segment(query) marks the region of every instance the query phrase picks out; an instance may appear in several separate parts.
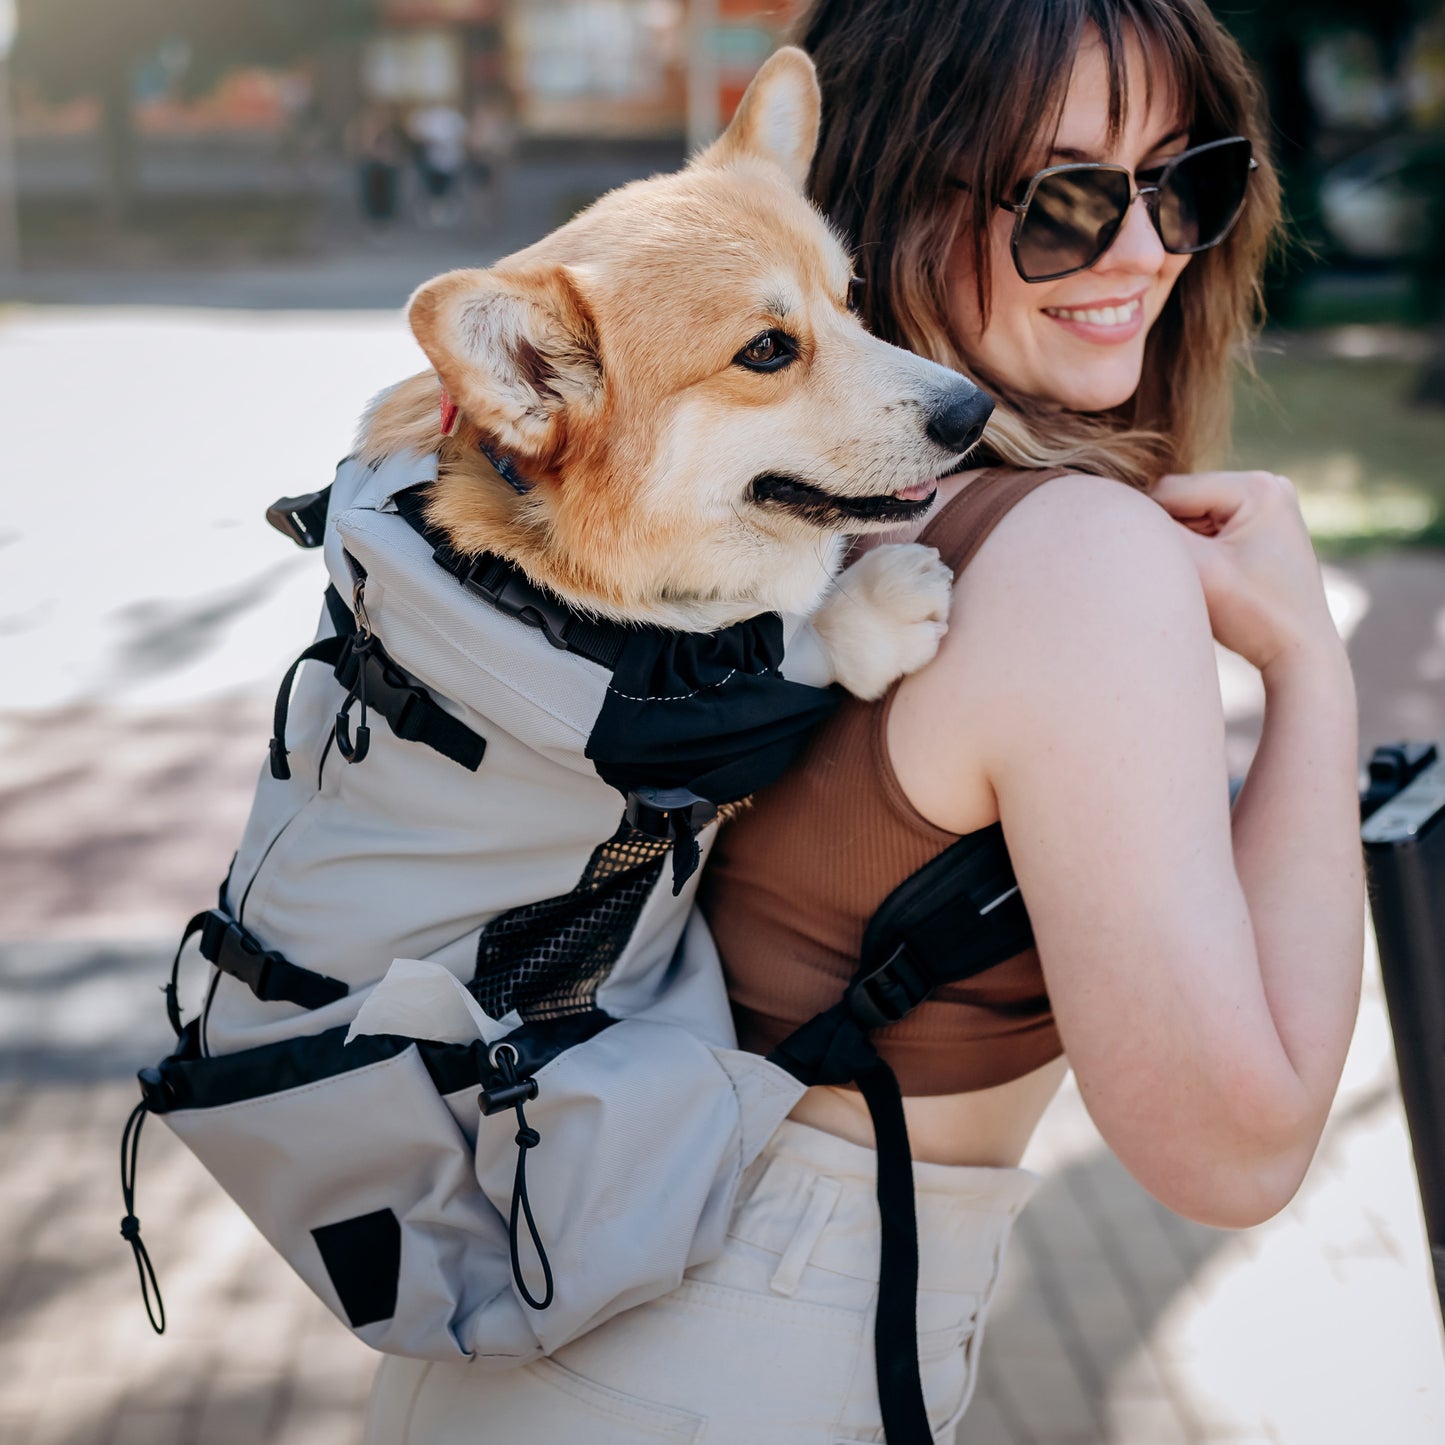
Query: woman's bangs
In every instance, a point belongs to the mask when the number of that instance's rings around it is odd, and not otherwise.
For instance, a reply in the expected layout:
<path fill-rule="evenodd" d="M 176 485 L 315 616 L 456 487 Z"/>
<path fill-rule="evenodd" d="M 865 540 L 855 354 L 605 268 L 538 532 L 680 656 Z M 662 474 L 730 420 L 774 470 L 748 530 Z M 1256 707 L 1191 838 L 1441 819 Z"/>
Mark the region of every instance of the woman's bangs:
<path fill-rule="evenodd" d="M 1099 33 L 1104 48 L 1109 89 L 1108 138 L 1116 142 L 1127 122 L 1129 101 L 1127 64 L 1129 42 L 1137 43 L 1144 56 L 1144 104 L 1151 109 L 1160 93 L 1173 96 L 1178 122 L 1187 129 L 1193 142 L 1216 138 L 1232 130 L 1235 119 L 1222 91 L 1209 36 L 1197 32 L 1177 9 L 1153 0 L 1090 0 L 1086 19 Z"/>

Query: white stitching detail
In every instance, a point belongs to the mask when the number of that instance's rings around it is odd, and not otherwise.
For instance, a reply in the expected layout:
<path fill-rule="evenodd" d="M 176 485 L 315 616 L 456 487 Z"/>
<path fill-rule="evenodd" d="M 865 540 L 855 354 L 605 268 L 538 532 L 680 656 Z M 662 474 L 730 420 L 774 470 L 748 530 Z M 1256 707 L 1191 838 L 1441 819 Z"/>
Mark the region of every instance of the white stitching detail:
<path fill-rule="evenodd" d="M 640 703 L 687 700 L 697 696 L 702 692 L 723 686 L 738 670 L 733 667 L 723 678 L 714 683 L 706 685 L 686 694 L 656 697 L 639 697 L 622 692 L 612 684 L 608 684 L 608 692 L 623 699 Z"/>

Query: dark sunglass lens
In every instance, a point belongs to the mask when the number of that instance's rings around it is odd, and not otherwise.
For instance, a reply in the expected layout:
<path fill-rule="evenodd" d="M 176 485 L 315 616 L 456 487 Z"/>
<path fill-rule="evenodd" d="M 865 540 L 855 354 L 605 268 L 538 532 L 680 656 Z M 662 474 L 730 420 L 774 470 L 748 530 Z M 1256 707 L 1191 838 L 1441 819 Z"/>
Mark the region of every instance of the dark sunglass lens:
<path fill-rule="evenodd" d="M 1174 167 L 1159 191 L 1157 212 L 1160 233 L 1166 247 L 1176 254 L 1206 249 L 1223 239 L 1237 218 L 1244 202 L 1250 168 L 1251 150 L 1248 141 L 1241 139 L 1186 155 Z"/>
<path fill-rule="evenodd" d="M 1040 280 L 1089 267 L 1102 255 L 1114 238 L 1128 205 L 1131 190 L 1130 179 L 1126 172 L 1099 168 L 1064 171 L 1044 177 L 1037 184 L 1017 232 L 1016 254 L 1019 270 L 1026 280 Z"/>

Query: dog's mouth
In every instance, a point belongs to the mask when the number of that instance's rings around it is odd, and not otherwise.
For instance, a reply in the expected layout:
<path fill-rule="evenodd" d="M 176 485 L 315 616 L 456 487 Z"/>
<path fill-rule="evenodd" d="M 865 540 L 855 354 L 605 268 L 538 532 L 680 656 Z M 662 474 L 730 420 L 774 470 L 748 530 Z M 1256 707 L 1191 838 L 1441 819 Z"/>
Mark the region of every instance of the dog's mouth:
<path fill-rule="evenodd" d="M 749 484 L 749 500 L 759 506 L 782 509 L 813 525 L 830 530 L 844 529 L 847 522 L 895 523 L 916 517 L 928 510 L 937 495 L 937 480 L 929 479 L 888 494 L 868 496 L 848 496 L 836 494 L 796 477 L 780 474 L 761 474 Z"/>

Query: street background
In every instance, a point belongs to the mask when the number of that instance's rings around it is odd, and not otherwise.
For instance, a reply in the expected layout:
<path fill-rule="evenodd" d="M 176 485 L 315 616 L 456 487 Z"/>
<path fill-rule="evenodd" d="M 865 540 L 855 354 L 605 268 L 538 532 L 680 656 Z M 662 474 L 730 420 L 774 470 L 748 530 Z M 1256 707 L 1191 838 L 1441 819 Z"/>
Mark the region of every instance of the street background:
<path fill-rule="evenodd" d="M 722 121 L 787 19 L 780 7 L 670 0 L 312 0 L 288 6 L 193 0 L 32 0 L 0 89 L 0 1174 L 0 1445 L 351 1445 L 374 1357 L 328 1315 L 163 1127 L 146 1130 L 136 1202 L 171 1317 L 163 1339 L 146 1326 L 130 1252 L 119 1238 L 118 1133 L 134 1098 L 134 1072 L 169 1043 L 159 988 L 182 923 L 211 900 L 243 825 L 281 673 L 312 633 L 323 581 L 320 563 L 264 526 L 268 502 L 326 484 L 370 395 L 424 363 L 398 310 L 415 283 L 453 265 L 482 265 L 534 239 L 614 184 L 677 164 Z M 1372 941 L 1362 1011 L 1339 1099 L 1309 1178 L 1292 1206 L 1262 1228 L 1233 1234 L 1186 1223 L 1156 1204 L 1117 1166 L 1067 1084 L 1024 1160 L 1045 1177 L 1008 1259 L 961 1445 L 1437 1445 L 1445 1436 L 1445 1356 Z M 1270 278 L 1274 316 L 1241 394 L 1236 463 L 1286 472 L 1299 486 L 1360 689 L 1362 763 L 1380 743 L 1445 737 L 1445 381 L 1438 128 L 1445 111 L 1445 19 L 1403 1 L 1230 10 L 1271 84 L 1299 245 Z M 1264 700 L 1253 669 L 1220 651 L 1231 772 L 1248 769 Z"/>

